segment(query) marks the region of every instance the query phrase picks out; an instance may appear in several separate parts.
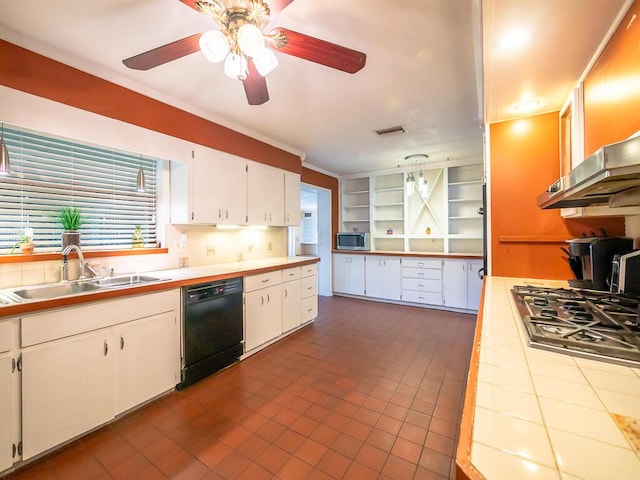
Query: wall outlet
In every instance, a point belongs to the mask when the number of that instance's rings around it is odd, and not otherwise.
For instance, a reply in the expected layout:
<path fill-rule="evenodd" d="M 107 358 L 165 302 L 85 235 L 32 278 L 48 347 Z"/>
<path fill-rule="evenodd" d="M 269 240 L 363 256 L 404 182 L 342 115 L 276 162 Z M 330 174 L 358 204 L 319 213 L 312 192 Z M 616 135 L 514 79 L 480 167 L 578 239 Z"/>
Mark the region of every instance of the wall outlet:
<path fill-rule="evenodd" d="M 244 254 L 243 252 L 239 252 L 238 254 L 237 261 L 243 261 L 244 259 Z"/>
<path fill-rule="evenodd" d="M 189 265 L 188 257 L 179 257 L 178 260 L 178 268 L 187 268 Z"/>
<path fill-rule="evenodd" d="M 178 241 L 178 247 L 181 248 L 185 248 L 187 245 L 187 235 L 183 233 L 184 234 L 180 234 Z"/>
<path fill-rule="evenodd" d="M 215 246 L 210 244 L 209 243 L 206 247 L 206 255 L 215 255 Z"/>

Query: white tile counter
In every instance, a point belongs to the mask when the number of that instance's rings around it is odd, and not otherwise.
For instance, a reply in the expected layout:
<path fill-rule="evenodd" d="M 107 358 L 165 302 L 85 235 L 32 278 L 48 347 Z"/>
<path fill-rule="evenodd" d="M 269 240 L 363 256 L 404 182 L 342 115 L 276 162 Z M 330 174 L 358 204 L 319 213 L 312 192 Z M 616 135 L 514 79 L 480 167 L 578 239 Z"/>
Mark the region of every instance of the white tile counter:
<path fill-rule="evenodd" d="M 498 277 L 485 277 L 484 304 L 480 321 L 479 344 L 472 361 L 468 390 L 475 388 L 475 398 L 467 392 L 458 457 L 459 466 L 462 458 L 473 467 L 462 474 L 468 477 L 495 480 L 531 479 L 575 480 L 580 479 L 606 480 L 619 479 L 640 479 L 640 455 L 613 418 L 613 414 L 631 417 L 640 429 L 640 369 L 579 358 L 528 347 L 526 335 L 510 290 L 513 285 L 533 284 L 555 287 L 567 287 L 566 282 Z"/>

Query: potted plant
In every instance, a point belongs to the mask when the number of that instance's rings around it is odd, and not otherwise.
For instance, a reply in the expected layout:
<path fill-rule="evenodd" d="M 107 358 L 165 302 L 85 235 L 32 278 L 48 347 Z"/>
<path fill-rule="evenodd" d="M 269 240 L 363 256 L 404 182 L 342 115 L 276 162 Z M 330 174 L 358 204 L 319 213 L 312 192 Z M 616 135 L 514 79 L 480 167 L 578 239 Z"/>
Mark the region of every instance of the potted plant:
<path fill-rule="evenodd" d="M 33 254 L 35 246 L 35 244 L 33 241 L 33 228 L 29 227 L 25 227 L 22 235 L 20 235 L 20 239 L 13 247 L 10 253 L 13 254 L 16 248 L 19 246 L 23 254 Z"/>
<path fill-rule="evenodd" d="M 80 245 L 80 234 L 79 229 L 85 222 L 85 220 L 81 213 L 80 207 L 62 207 L 58 213 L 58 219 L 63 228 L 62 241 L 62 246 L 63 248 L 69 245 Z"/>

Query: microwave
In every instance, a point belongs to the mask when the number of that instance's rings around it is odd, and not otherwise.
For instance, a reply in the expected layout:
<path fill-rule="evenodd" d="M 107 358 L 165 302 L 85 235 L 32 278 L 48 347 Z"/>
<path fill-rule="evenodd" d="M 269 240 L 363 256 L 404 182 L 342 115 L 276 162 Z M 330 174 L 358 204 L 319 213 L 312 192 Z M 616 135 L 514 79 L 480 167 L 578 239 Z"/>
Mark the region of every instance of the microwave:
<path fill-rule="evenodd" d="M 363 250 L 367 251 L 370 250 L 370 234 L 365 232 L 339 232 L 337 235 L 337 249 L 342 250 Z"/>

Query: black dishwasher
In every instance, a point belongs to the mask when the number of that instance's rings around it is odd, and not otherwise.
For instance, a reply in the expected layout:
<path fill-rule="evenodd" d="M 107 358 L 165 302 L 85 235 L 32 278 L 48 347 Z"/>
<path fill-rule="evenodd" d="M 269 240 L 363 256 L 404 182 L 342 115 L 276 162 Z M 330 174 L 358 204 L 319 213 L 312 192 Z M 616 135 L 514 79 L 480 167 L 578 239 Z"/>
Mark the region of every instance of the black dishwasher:
<path fill-rule="evenodd" d="M 243 298 L 242 277 L 189 286 L 182 288 L 183 320 L 182 331 L 182 367 L 181 382 L 176 388 L 182 389 L 235 362 L 243 354 Z"/>

